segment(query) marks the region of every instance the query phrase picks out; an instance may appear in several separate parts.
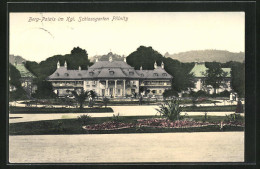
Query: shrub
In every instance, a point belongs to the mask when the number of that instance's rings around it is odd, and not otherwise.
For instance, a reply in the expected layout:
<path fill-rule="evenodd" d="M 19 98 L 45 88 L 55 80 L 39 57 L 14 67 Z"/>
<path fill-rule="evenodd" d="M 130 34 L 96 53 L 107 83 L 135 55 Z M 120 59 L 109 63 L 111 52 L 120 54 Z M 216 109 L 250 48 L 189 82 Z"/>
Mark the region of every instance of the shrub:
<path fill-rule="evenodd" d="M 104 99 L 103 97 L 103 103 L 106 108 L 109 101 L 109 99 L 105 97 Z"/>
<path fill-rule="evenodd" d="M 239 100 L 237 104 L 236 111 L 234 112 L 239 113 L 243 113 L 243 106 L 241 101 Z"/>
<path fill-rule="evenodd" d="M 162 103 L 159 108 L 160 109 L 156 109 L 160 114 L 161 115 L 172 121 L 176 120 L 180 120 L 181 116 L 180 117 L 181 108 L 179 106 L 179 102 L 178 104 L 177 100 L 171 100 L 169 101 L 165 101 L 163 105 Z"/>
<path fill-rule="evenodd" d="M 165 90 L 163 94 L 164 99 L 165 98 L 170 97 L 174 97 L 172 96 L 178 97 L 178 93 L 176 91 L 172 90 Z"/>
<path fill-rule="evenodd" d="M 112 120 L 115 124 L 116 123 L 122 122 L 122 117 L 120 117 L 119 112 L 117 115 L 113 114 Z"/>
<path fill-rule="evenodd" d="M 78 115 L 78 119 L 81 123 L 82 121 L 83 126 L 84 125 L 91 121 L 92 120 L 90 116 L 88 115 L 80 115 L 79 117 Z"/>
<path fill-rule="evenodd" d="M 237 114 L 233 113 L 235 114 L 226 115 L 226 117 L 225 121 L 228 122 L 239 122 L 243 121 L 243 117 L 239 114 Z"/>

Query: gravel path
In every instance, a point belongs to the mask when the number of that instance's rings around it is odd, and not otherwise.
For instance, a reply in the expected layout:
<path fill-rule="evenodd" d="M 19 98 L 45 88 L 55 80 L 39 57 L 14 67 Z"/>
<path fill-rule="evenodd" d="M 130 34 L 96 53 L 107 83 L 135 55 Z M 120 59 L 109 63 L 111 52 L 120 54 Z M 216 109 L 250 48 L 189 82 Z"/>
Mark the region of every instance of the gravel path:
<path fill-rule="evenodd" d="M 244 132 L 199 132 L 197 133 L 175 133 L 131 134 L 103 134 L 81 135 L 43 135 L 9 136 L 9 161 L 12 163 L 77 163 L 122 162 L 244 162 Z"/>
<path fill-rule="evenodd" d="M 113 116 L 113 114 L 117 115 L 119 113 L 120 116 L 150 116 L 159 115 L 156 110 L 157 109 L 154 109 L 159 107 L 154 105 L 155 106 L 111 106 L 111 107 L 114 111 L 114 113 L 65 113 L 45 114 L 9 114 L 10 120 L 9 118 L 9 123 L 27 122 L 32 121 L 48 120 L 67 119 L 71 119 L 76 118 L 80 115 L 87 114 L 93 117 L 109 117 Z M 228 115 L 233 113 L 235 112 L 208 112 L 207 115 L 212 116 L 223 116 Z M 205 112 L 186 112 L 182 112 L 183 116 L 186 113 L 190 116 L 195 115 L 205 115 Z M 241 114 L 242 116 L 245 114 Z"/>

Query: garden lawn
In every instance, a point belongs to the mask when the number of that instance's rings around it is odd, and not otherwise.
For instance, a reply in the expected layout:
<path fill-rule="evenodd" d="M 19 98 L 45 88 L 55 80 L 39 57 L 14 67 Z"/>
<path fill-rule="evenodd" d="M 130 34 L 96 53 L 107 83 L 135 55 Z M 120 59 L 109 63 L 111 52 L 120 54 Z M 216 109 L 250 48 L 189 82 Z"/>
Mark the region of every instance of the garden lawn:
<path fill-rule="evenodd" d="M 77 108 L 55 108 L 37 107 L 10 107 L 9 112 L 10 110 L 10 114 L 19 114 L 24 113 L 28 114 L 47 113 L 107 113 L 113 113 L 113 109 L 109 107 L 105 108 L 96 108 L 98 107 L 90 108 L 85 108 L 81 109 Z"/>
<path fill-rule="evenodd" d="M 144 127 L 126 128 L 118 130 L 112 130 L 108 131 L 104 130 L 90 131 L 83 129 L 82 126 L 87 125 L 95 124 L 99 124 L 110 121 L 116 119 L 112 117 L 97 117 L 95 118 L 90 118 L 90 120 L 84 122 L 82 119 L 67 119 L 57 120 L 39 121 L 33 122 L 11 123 L 9 125 L 9 135 L 33 135 L 56 134 L 99 134 L 122 133 L 149 133 L 172 132 L 204 132 L 221 131 L 218 125 L 213 126 L 209 126 L 189 128 L 166 128 Z M 158 118 L 158 116 L 141 116 L 143 117 L 137 116 L 126 116 L 122 117 L 118 117 L 118 120 L 125 123 L 137 123 L 138 118 L 139 119 Z M 218 122 L 226 120 L 226 117 L 220 116 L 208 116 L 206 121 L 211 122 Z M 235 127 L 229 126 L 225 128 L 225 131 L 243 131 L 245 127 Z M 205 121 L 205 116 L 192 116 L 192 118 L 186 117 L 188 119 L 196 121 Z"/>

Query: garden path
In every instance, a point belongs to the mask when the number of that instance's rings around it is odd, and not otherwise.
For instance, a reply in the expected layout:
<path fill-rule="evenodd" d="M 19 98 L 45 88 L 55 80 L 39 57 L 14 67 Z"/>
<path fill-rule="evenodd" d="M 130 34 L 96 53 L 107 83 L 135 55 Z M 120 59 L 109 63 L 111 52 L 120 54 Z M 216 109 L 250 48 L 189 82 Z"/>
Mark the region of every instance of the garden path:
<path fill-rule="evenodd" d="M 9 161 L 12 163 L 61 163 L 65 162 L 70 163 L 96 163 L 103 162 L 107 163 L 112 162 L 244 162 L 244 132 L 196 132 L 194 133 L 160 133 L 128 134 L 102 134 L 66 135 L 36 135 L 14 136 L 9 136 Z"/>

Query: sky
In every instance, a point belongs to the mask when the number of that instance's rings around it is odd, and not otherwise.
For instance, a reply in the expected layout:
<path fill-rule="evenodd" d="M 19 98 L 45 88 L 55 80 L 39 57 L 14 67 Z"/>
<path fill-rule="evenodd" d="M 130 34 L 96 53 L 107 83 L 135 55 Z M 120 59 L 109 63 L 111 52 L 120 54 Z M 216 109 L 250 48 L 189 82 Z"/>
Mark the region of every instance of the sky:
<path fill-rule="evenodd" d="M 245 17 L 244 12 L 144 12 L 140 13 L 134 12 L 125 12 L 121 13 L 113 12 L 107 13 L 10 13 L 9 18 L 9 54 L 19 55 L 27 60 L 39 62 L 54 55 L 61 54 L 69 54 L 73 47 L 79 47 L 85 49 L 90 57 L 97 55 L 101 55 L 106 54 L 110 51 L 117 54 L 126 56 L 133 52 L 140 46 L 150 46 L 159 52 L 163 55 L 167 52 L 171 54 L 193 50 L 203 50 L 208 49 L 227 50 L 231 52 L 244 52 L 245 47 Z"/>

